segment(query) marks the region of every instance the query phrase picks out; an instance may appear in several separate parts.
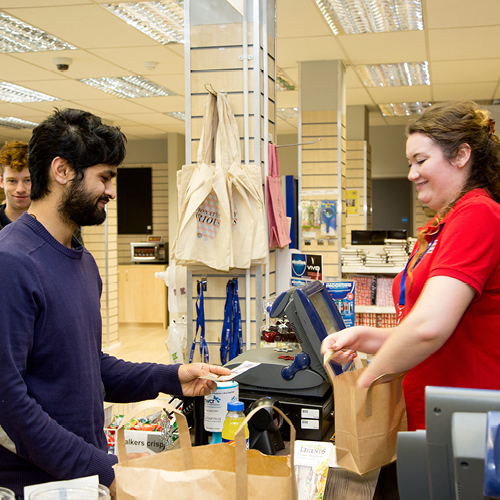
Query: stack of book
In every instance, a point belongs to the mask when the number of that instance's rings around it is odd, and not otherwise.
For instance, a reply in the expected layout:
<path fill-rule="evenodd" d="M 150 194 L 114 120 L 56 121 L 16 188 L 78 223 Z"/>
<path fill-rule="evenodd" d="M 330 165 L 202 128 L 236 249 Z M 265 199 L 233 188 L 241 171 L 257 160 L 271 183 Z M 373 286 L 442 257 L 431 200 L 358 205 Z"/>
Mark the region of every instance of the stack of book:
<path fill-rule="evenodd" d="M 404 267 L 408 259 L 408 247 L 407 240 L 403 239 L 384 239 L 384 248 L 387 258 L 387 262 L 391 263 L 394 267 Z"/>
<path fill-rule="evenodd" d="M 358 248 L 353 247 L 341 248 L 341 257 L 342 265 L 347 266 L 364 266 L 364 260 L 365 254 L 363 250 Z"/>
<path fill-rule="evenodd" d="M 356 275 L 352 278 L 355 284 L 355 305 L 366 306 L 373 305 L 374 301 L 375 291 L 375 277 L 367 275 Z"/>
<path fill-rule="evenodd" d="M 393 265 L 392 263 L 388 263 L 387 260 L 386 254 L 381 254 L 370 251 L 367 251 L 365 259 L 365 267 L 392 267 Z"/>

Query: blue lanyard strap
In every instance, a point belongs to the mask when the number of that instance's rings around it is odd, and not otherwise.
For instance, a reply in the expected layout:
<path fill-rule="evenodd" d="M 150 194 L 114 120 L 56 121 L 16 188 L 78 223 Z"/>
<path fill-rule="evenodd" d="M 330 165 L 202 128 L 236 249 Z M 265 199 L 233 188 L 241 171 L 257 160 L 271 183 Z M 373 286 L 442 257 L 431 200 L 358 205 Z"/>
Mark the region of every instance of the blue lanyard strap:
<path fill-rule="evenodd" d="M 189 363 L 193 361 L 194 354 L 198 332 L 200 330 L 200 357 L 203 362 L 208 363 L 209 361 L 209 355 L 208 346 L 205 339 L 205 323 L 204 300 L 204 293 L 205 282 L 198 281 L 197 292 L 196 311 L 197 315 L 196 324 L 196 330 L 190 352 Z"/>
<path fill-rule="evenodd" d="M 408 261 L 405 267 L 401 278 L 400 287 L 400 292 L 398 304 L 399 312 L 399 317 L 401 316 L 403 308 L 405 307 L 406 301 L 406 280 L 408 268 L 414 255 L 412 255 Z M 437 237 L 443 228 L 444 224 L 442 224 L 424 252 L 420 255 L 414 267 L 415 268 L 434 243 Z"/>
<path fill-rule="evenodd" d="M 241 313 L 238 295 L 238 280 L 235 278 L 228 281 L 226 289 L 227 295 L 224 310 L 224 319 L 221 338 L 220 357 L 223 365 L 243 352 Z"/>

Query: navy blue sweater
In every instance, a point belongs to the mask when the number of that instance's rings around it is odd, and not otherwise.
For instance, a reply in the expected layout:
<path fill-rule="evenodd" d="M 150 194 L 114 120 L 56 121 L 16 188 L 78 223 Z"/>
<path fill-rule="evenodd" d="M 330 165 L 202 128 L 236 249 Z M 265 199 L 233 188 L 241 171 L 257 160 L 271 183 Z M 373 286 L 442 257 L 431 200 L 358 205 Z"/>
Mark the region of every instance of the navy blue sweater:
<path fill-rule="evenodd" d="M 70 249 L 58 243 L 40 223 L 26 213 L 0 232 L 0 270 L 2 297 L 0 308 L 0 485 L 10 488 L 21 496 L 26 485 L 98 474 L 101 483 L 109 486 L 115 477 L 112 468 L 118 458 L 108 454 L 104 432 L 103 387 L 106 401 L 123 403 L 155 398 L 159 392 L 183 394 L 177 374 L 179 365 L 162 365 L 147 363 L 128 363 L 101 352 L 102 326 L 100 310 L 101 281 L 96 263 L 85 247 Z"/>

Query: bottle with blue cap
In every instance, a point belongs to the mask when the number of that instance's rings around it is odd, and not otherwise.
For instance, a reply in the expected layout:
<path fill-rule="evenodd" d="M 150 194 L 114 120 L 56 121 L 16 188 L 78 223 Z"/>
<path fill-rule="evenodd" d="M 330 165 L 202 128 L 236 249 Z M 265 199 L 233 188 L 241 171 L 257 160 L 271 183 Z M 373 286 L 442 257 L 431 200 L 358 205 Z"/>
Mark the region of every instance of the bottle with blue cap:
<path fill-rule="evenodd" d="M 228 411 L 223 424 L 222 435 L 222 442 L 226 442 L 234 446 L 235 435 L 241 424 L 245 418 L 244 409 L 244 403 L 240 401 L 232 401 L 227 404 Z M 249 432 L 248 425 L 245 423 L 245 429 L 246 447 L 249 448 Z"/>

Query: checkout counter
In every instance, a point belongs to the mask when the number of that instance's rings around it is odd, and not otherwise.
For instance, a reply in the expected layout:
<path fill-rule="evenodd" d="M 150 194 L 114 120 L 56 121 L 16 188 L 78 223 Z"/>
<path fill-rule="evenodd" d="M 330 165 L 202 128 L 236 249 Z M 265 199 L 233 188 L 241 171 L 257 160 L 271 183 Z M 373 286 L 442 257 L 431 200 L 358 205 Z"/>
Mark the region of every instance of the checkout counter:
<path fill-rule="evenodd" d="M 231 369 L 246 361 L 260 363 L 260 365 L 236 377 L 240 387 L 239 398 L 247 404 L 268 395 L 279 401 L 285 412 L 293 422 L 299 440 L 322 440 L 333 423 L 333 393 L 328 377 L 324 368 L 320 351 L 322 341 L 329 334 L 345 328 L 343 320 L 334 302 L 321 282 L 313 281 L 300 288 L 292 289 L 282 293 L 274 302 L 270 312 L 270 317 L 277 318 L 287 317 L 302 348 L 285 353 L 269 348 L 260 348 L 248 350 L 230 361 L 225 366 Z M 341 367 L 332 363 L 332 367 L 336 373 L 341 373 Z M 284 428 L 284 440 L 288 437 Z M 293 357 L 293 361 L 284 358 Z"/>

